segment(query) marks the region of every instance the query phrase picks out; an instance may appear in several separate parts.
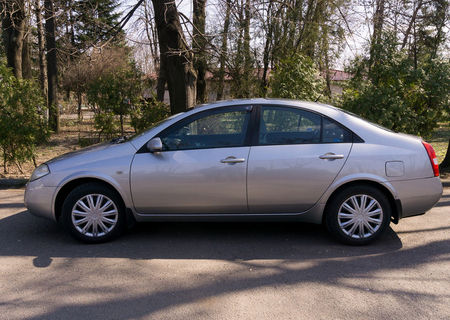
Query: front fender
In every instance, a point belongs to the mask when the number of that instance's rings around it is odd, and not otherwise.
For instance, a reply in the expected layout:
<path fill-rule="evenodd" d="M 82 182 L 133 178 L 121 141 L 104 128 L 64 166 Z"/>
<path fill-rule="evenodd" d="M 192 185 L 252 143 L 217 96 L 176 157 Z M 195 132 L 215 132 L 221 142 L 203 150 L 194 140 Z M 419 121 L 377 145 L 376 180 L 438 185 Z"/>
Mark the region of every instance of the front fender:
<path fill-rule="evenodd" d="M 128 174 L 123 173 L 124 178 L 117 179 L 117 177 L 113 177 L 104 173 L 88 171 L 78 171 L 80 172 L 75 172 L 67 176 L 59 182 L 55 192 L 53 196 L 52 203 L 52 211 L 53 217 L 56 217 L 56 200 L 57 196 L 61 190 L 68 184 L 74 181 L 81 179 L 85 179 L 98 180 L 108 184 L 116 190 L 119 194 L 123 200 L 126 207 L 129 208 L 134 208 L 131 200 L 129 184 L 128 178 Z M 118 173 L 115 175 L 123 175 Z"/>

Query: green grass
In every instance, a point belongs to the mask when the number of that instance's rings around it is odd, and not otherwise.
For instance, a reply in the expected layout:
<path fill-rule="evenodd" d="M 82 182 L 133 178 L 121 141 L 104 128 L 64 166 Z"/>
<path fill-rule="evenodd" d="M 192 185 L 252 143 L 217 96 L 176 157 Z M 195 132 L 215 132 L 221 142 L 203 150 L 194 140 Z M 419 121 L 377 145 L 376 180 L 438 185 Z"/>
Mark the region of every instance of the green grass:
<path fill-rule="evenodd" d="M 435 151 L 439 161 L 439 163 L 442 162 L 446 154 L 447 149 L 450 136 L 450 122 L 446 122 L 448 123 L 440 123 L 438 128 L 435 129 L 431 137 L 432 138 L 427 139 L 427 143 L 428 141 L 433 147 Z"/>

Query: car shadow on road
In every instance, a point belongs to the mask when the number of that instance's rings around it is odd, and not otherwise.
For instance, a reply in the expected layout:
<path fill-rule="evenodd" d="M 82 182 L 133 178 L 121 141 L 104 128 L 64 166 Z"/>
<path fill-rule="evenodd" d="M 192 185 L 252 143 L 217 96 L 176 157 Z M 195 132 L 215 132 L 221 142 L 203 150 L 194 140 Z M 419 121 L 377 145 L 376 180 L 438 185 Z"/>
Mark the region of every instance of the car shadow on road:
<path fill-rule="evenodd" d="M 315 258 L 327 258 L 344 257 L 391 252 L 401 248 L 402 244 L 395 232 L 390 228 L 382 238 L 372 245 L 360 247 L 345 246 L 332 239 L 320 225 L 291 222 L 287 223 L 261 222 L 254 223 L 232 222 L 166 222 L 140 223 L 117 240 L 107 243 L 92 245 L 80 243 L 69 236 L 59 224 L 30 215 L 26 210 L 0 220 L 0 256 L 36 256 L 36 267 L 46 267 L 52 257 L 102 257 L 140 259 L 199 259 L 232 260 L 276 259 L 291 260 L 301 260 Z"/>
<path fill-rule="evenodd" d="M 235 275 L 225 272 L 217 274 L 216 280 L 194 282 L 188 287 L 153 288 L 146 293 L 103 300 L 95 300 L 52 308 L 31 319 L 62 319 L 69 315 L 74 318 L 94 318 L 102 315 L 103 309 L 118 319 L 127 319 L 147 317 L 167 309 L 226 294 L 243 292 L 260 288 L 269 288 L 307 283 L 322 284 L 340 289 L 345 288 L 367 293 L 368 288 L 345 280 L 352 278 L 363 279 L 387 271 L 414 268 L 433 260 L 442 259 L 448 261 L 450 244 L 448 240 L 430 242 L 424 245 L 400 250 L 403 244 L 391 228 L 377 243 L 362 247 L 354 247 L 338 244 L 325 233 L 320 226 L 297 223 L 157 223 L 141 224 L 121 238 L 113 242 L 96 245 L 81 244 L 70 237 L 54 223 L 31 216 L 25 211 L 0 220 L 0 256 L 34 256 L 34 267 L 48 267 L 53 259 L 58 257 L 79 258 L 101 258 L 105 257 L 137 259 L 211 259 L 227 261 L 247 270 L 270 268 L 271 272 L 261 272 L 256 275 L 245 271 Z M 436 294 L 398 289 L 394 286 L 381 291 L 371 289 L 374 295 L 391 295 L 415 309 L 414 301 L 427 302 L 438 298 Z M 292 262 L 303 262 L 310 260 L 315 262 L 306 267 L 298 268 L 286 265 Z M 269 266 L 260 265 L 260 260 L 273 259 Z M 136 272 L 128 269 L 122 272 Z"/>

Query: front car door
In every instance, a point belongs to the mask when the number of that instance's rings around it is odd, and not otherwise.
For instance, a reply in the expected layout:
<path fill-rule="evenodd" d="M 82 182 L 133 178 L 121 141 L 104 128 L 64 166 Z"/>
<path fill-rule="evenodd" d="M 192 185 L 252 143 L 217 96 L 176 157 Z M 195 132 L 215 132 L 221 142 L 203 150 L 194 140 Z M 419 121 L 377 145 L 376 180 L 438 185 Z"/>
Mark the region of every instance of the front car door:
<path fill-rule="evenodd" d="M 133 201 L 137 212 L 145 214 L 172 213 L 176 214 L 217 213 L 247 213 L 246 177 L 247 161 L 249 153 L 248 143 L 249 139 L 248 131 L 252 107 L 246 106 L 220 108 L 203 111 L 181 120 L 157 135 L 163 141 L 163 151 L 158 153 L 143 152 L 136 154 L 131 167 L 131 186 Z"/>
<path fill-rule="evenodd" d="M 248 203 L 250 212 L 255 213 L 275 212 L 282 213 L 304 212 L 315 204 L 333 181 L 343 166 L 349 154 L 352 144 L 352 133 L 337 123 L 319 114 L 293 107 L 261 106 L 256 145 L 251 147 L 248 168 Z"/>

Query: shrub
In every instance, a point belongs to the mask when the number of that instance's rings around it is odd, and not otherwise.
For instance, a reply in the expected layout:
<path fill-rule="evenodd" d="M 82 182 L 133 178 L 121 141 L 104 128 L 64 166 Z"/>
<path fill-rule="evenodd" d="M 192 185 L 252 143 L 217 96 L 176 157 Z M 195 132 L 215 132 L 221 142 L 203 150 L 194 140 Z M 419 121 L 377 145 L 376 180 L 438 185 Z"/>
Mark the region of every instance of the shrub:
<path fill-rule="evenodd" d="M 0 63 L 0 146 L 3 156 L 4 171 L 7 172 L 7 164 L 16 164 L 21 171 L 21 163 L 33 159 L 36 145 L 47 140 L 48 134 L 44 117 L 46 110 L 44 101 L 39 88 L 36 83 L 30 80 L 18 80 L 6 66 L 2 61 Z"/>
<path fill-rule="evenodd" d="M 126 67 L 111 71 L 91 81 L 88 86 L 87 95 L 89 102 L 93 104 L 97 107 L 97 113 L 95 119 L 97 129 L 104 133 L 112 134 L 117 125 L 117 116 L 119 119 L 121 135 L 124 135 L 124 117 L 130 114 L 133 105 L 140 101 L 141 89 L 141 84 L 140 75 L 132 65 Z"/>
<path fill-rule="evenodd" d="M 157 100 L 153 95 L 151 98 L 143 100 L 136 105 L 131 115 L 131 124 L 137 133 L 141 132 L 152 125 L 170 116 L 170 107 L 166 104 Z"/>
<path fill-rule="evenodd" d="M 115 136 L 118 131 L 119 131 L 119 127 L 115 118 L 115 115 L 111 112 L 102 112 L 97 114 L 96 113 L 94 120 L 94 126 L 98 131 L 99 136 L 99 140 L 100 140 L 102 135 L 109 139 Z"/>

